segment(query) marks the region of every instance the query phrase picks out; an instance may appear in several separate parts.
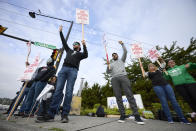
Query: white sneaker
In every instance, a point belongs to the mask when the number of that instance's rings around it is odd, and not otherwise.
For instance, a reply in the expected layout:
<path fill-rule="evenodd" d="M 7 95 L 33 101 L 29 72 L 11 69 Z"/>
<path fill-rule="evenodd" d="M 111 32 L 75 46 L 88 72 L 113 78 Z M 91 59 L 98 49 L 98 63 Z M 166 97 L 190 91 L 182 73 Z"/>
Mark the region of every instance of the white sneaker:
<path fill-rule="evenodd" d="M 127 119 L 134 120 L 136 118 L 132 115 L 127 118 Z M 142 121 L 143 119 L 143 121 L 148 120 L 142 117 L 140 117 Z"/>
<path fill-rule="evenodd" d="M 124 117 L 126 116 L 120 116 L 120 119 L 117 121 L 120 123 L 124 123 L 126 118 Z"/>
<path fill-rule="evenodd" d="M 171 124 L 175 124 L 174 123 L 173 121 L 171 121 L 167 123 Z"/>
<path fill-rule="evenodd" d="M 127 118 L 127 119 L 134 120 L 136 118 L 132 115 Z"/>
<path fill-rule="evenodd" d="M 140 125 L 144 125 L 145 124 L 141 119 L 139 115 L 136 115 L 135 118 L 135 122 Z"/>
<path fill-rule="evenodd" d="M 120 123 L 124 123 L 126 121 L 124 120 L 120 120 L 119 118 L 118 122 Z"/>

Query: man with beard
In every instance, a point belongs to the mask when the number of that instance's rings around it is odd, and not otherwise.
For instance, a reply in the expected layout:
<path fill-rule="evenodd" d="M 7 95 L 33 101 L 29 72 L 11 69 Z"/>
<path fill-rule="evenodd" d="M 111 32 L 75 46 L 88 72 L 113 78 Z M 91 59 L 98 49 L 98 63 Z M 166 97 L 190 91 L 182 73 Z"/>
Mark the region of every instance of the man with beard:
<path fill-rule="evenodd" d="M 80 44 L 79 42 L 74 42 L 73 45 L 73 50 L 69 48 L 69 47 L 64 38 L 62 31 L 62 26 L 60 26 L 59 31 L 60 31 L 60 35 L 62 42 L 64 48 L 66 52 L 66 57 L 64 60 L 63 66 L 62 67 L 58 74 L 57 81 L 56 89 L 51 102 L 49 111 L 47 116 L 45 116 L 45 121 L 53 121 L 59 107 L 63 98 L 63 91 L 65 84 L 66 80 L 67 81 L 66 88 L 65 97 L 64 95 L 63 110 L 61 116 L 61 122 L 64 123 L 68 123 L 69 119 L 68 120 L 68 115 L 70 111 L 74 85 L 76 80 L 79 68 L 80 62 L 82 60 L 88 57 L 88 54 L 85 41 L 83 39 L 82 42 L 83 48 L 83 52 L 80 52 L 81 49 Z"/>
<path fill-rule="evenodd" d="M 127 56 L 127 52 L 126 47 L 125 47 L 123 42 L 121 41 L 119 41 L 119 44 L 122 46 L 123 50 L 123 55 L 121 59 L 118 59 L 118 55 L 117 53 L 113 53 L 112 55 L 113 59 L 111 63 L 110 64 L 110 68 L 108 65 L 106 72 L 110 74 L 112 77 L 112 78 L 111 82 L 114 94 L 115 95 L 119 110 L 120 114 L 121 115 L 119 120 L 117 121 L 120 122 L 125 122 L 126 117 L 127 118 L 125 114 L 125 110 L 122 99 L 122 89 L 123 89 L 129 103 L 133 111 L 133 115 L 135 116 L 135 122 L 138 124 L 143 125 L 144 123 L 141 119 L 139 114 L 138 111 L 136 103 L 131 90 L 131 86 L 130 81 L 127 76 L 127 73 L 125 69 L 125 61 Z"/>

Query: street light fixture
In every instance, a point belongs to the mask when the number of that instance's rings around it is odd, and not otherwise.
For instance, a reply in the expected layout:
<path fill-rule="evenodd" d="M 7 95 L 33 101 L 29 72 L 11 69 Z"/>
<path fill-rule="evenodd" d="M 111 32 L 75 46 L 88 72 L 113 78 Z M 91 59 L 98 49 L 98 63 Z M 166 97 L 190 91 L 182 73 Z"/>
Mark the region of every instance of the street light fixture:
<path fill-rule="evenodd" d="M 29 12 L 29 15 L 33 18 L 35 18 L 35 12 Z"/>
<path fill-rule="evenodd" d="M 32 18 L 36 18 L 36 15 L 38 15 L 50 18 L 59 20 L 63 21 L 70 22 L 70 23 L 74 21 L 70 21 L 59 18 L 54 17 L 41 14 L 42 13 L 29 12 L 29 14 Z"/>

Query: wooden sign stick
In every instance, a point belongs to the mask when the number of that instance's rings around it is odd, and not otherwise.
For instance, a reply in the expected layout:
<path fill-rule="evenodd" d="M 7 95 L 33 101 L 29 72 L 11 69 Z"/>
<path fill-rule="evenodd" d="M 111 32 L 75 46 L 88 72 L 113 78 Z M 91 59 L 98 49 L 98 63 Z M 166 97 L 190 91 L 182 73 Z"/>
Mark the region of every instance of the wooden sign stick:
<path fill-rule="evenodd" d="M 145 77 L 145 72 L 143 68 L 143 65 L 142 65 L 140 57 L 138 57 L 140 65 L 140 66 L 142 73 L 143 77 Z"/>
<path fill-rule="evenodd" d="M 159 60 L 156 60 L 160 67 L 161 67 L 161 62 L 160 64 Z M 167 76 L 168 74 L 168 73 L 164 68 L 164 72 L 166 73 Z"/>
<path fill-rule="evenodd" d="M 12 108 L 12 109 L 7 118 L 7 122 L 9 120 L 13 113 L 22 95 L 28 83 L 28 81 L 26 81 L 24 86 L 21 91 L 13 107 Z"/>

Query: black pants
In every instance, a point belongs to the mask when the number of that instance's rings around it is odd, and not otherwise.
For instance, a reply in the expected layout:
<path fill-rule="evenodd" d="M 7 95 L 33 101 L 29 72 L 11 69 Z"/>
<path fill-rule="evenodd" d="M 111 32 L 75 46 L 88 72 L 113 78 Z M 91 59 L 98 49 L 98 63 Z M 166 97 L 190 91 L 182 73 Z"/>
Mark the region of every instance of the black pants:
<path fill-rule="evenodd" d="M 137 107 L 133 94 L 131 90 L 131 85 L 129 80 L 127 76 L 121 76 L 113 78 L 112 78 L 111 82 L 115 97 L 116 97 L 117 104 L 119 109 L 120 114 L 123 116 L 125 115 L 125 110 L 122 99 L 122 91 L 123 89 L 126 96 L 130 106 L 133 112 L 133 115 L 139 115 Z"/>
<path fill-rule="evenodd" d="M 49 98 L 46 100 L 42 100 L 38 114 L 38 116 L 45 116 L 47 114 L 50 104 L 52 100 L 52 96 L 51 98 Z"/>
<path fill-rule="evenodd" d="M 179 85 L 175 86 L 175 87 L 177 91 L 184 99 L 189 105 L 195 113 L 196 111 L 196 83 L 190 83 L 192 84 L 187 84 Z"/>

